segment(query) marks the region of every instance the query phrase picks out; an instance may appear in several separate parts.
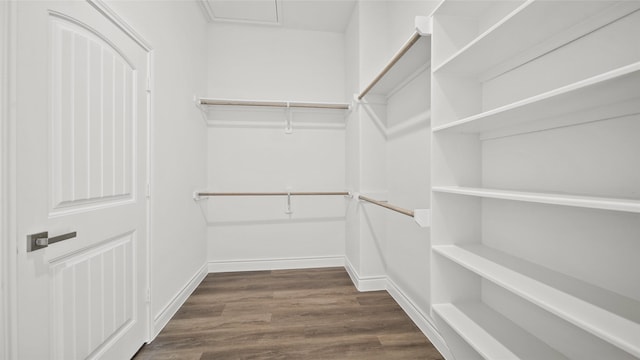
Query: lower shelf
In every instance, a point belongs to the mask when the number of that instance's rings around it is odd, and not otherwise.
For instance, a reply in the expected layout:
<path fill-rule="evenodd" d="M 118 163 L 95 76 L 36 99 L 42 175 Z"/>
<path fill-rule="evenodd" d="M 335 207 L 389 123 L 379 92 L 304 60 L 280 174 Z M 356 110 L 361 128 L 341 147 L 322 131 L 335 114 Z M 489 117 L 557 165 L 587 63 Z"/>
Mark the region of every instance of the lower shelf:
<path fill-rule="evenodd" d="M 443 256 L 488 280 L 592 334 L 635 356 L 640 358 L 640 344 L 637 340 L 640 333 L 640 302 L 553 271 L 482 245 L 441 245 L 433 247 L 434 252 Z"/>
<path fill-rule="evenodd" d="M 503 316 L 482 303 L 465 303 L 455 304 L 447 303 L 433 305 L 434 312 L 444 320 L 457 334 L 485 359 L 529 359 L 533 360 L 544 359 L 567 359 L 566 357 L 553 349 Z"/>

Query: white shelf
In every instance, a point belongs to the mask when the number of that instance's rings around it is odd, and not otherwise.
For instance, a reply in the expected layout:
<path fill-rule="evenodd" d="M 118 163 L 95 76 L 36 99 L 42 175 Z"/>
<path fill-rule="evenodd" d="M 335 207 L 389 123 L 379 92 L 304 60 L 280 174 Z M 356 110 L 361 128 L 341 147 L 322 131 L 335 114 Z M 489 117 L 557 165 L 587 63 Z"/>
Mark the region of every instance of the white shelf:
<path fill-rule="evenodd" d="M 548 92 L 463 119 L 435 127 L 433 132 L 446 131 L 469 133 L 478 133 L 555 117 L 559 126 L 568 123 L 585 122 L 626 115 L 640 113 L 640 62 L 638 62 Z M 575 117 L 571 121 L 566 115 Z M 582 112 L 589 109 L 587 113 Z"/>
<path fill-rule="evenodd" d="M 435 68 L 434 72 L 445 72 L 469 75 L 480 74 L 503 62 L 507 59 L 513 59 L 515 64 L 528 61 L 548 52 L 601 27 L 639 8 L 640 3 L 629 1 L 551 1 L 529 0 L 491 27 Z M 465 6 L 465 2 L 451 1 L 449 6 L 443 8 L 440 12 L 465 13 L 465 10 L 449 8 Z"/>
<path fill-rule="evenodd" d="M 359 100 L 363 98 L 369 93 L 387 96 L 413 76 L 429 68 L 431 56 L 431 36 L 415 32 L 409 39 L 380 72 L 358 96 Z"/>
<path fill-rule="evenodd" d="M 481 245 L 458 246 L 454 245 L 433 246 L 435 252 L 453 261 L 484 278 L 514 293 L 582 329 L 628 352 L 634 356 L 640 357 L 640 344 L 638 340 L 640 335 L 640 303 L 609 291 L 580 281 Z"/>
<path fill-rule="evenodd" d="M 290 101 L 258 100 L 232 99 L 210 98 L 199 98 L 196 105 L 203 107 L 210 106 L 229 106 L 252 107 L 264 107 L 287 108 L 321 109 L 349 110 L 349 104 L 343 103 L 312 102 Z"/>
<path fill-rule="evenodd" d="M 529 202 L 557 205 L 588 208 L 628 212 L 636 213 L 640 213 L 640 200 L 636 200 L 611 198 L 545 193 L 526 192 L 506 190 L 466 187 L 450 186 L 438 186 L 431 188 L 434 192 L 455 194 L 480 197 Z"/>
<path fill-rule="evenodd" d="M 453 304 L 433 304 L 433 310 L 463 339 L 477 352 L 485 359 L 529 359 L 533 360 L 544 359 L 550 360 L 555 359 L 567 359 L 566 357 L 554 350 L 546 344 L 489 307 L 481 303 L 467 303 Z"/>

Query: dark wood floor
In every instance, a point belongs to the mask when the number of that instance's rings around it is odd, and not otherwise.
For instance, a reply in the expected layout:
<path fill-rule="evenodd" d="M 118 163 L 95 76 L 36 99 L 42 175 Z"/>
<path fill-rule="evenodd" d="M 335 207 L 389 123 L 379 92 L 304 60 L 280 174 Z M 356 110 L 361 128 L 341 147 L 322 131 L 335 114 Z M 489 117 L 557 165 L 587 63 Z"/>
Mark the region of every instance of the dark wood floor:
<path fill-rule="evenodd" d="M 195 359 L 236 360 L 290 359 L 305 360 L 375 359 L 396 360 L 444 359 L 386 291 L 358 293 L 343 268 L 288 270 L 209 274 L 165 328 L 151 344 L 145 346 L 134 358 L 138 360 Z"/>

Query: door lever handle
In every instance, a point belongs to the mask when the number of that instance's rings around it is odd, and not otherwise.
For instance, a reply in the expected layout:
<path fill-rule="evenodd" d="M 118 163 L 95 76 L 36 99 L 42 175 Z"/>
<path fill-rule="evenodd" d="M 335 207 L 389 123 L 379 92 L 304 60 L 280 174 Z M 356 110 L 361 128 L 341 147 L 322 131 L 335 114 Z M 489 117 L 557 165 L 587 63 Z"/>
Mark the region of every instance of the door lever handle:
<path fill-rule="evenodd" d="M 48 236 L 48 232 L 44 232 L 27 235 L 27 252 L 31 252 L 39 249 L 47 247 L 51 244 L 76 237 L 77 233 L 75 231 L 49 238 Z"/>

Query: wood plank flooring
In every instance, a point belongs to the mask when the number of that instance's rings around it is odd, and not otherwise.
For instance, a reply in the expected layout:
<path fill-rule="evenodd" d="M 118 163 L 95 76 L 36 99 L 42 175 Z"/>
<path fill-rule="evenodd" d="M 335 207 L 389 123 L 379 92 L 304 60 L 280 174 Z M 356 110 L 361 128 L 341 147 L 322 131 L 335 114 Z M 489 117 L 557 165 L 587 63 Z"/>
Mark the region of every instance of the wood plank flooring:
<path fill-rule="evenodd" d="M 139 360 L 166 360 L 170 359 L 193 360 L 254 360 L 279 359 L 314 360 L 338 359 L 397 360 L 444 359 L 395 302 L 386 291 L 360 293 L 354 287 L 344 268 L 324 268 L 320 269 L 287 270 L 209 274 L 165 328 L 152 343 L 144 346 L 134 359 Z"/>

